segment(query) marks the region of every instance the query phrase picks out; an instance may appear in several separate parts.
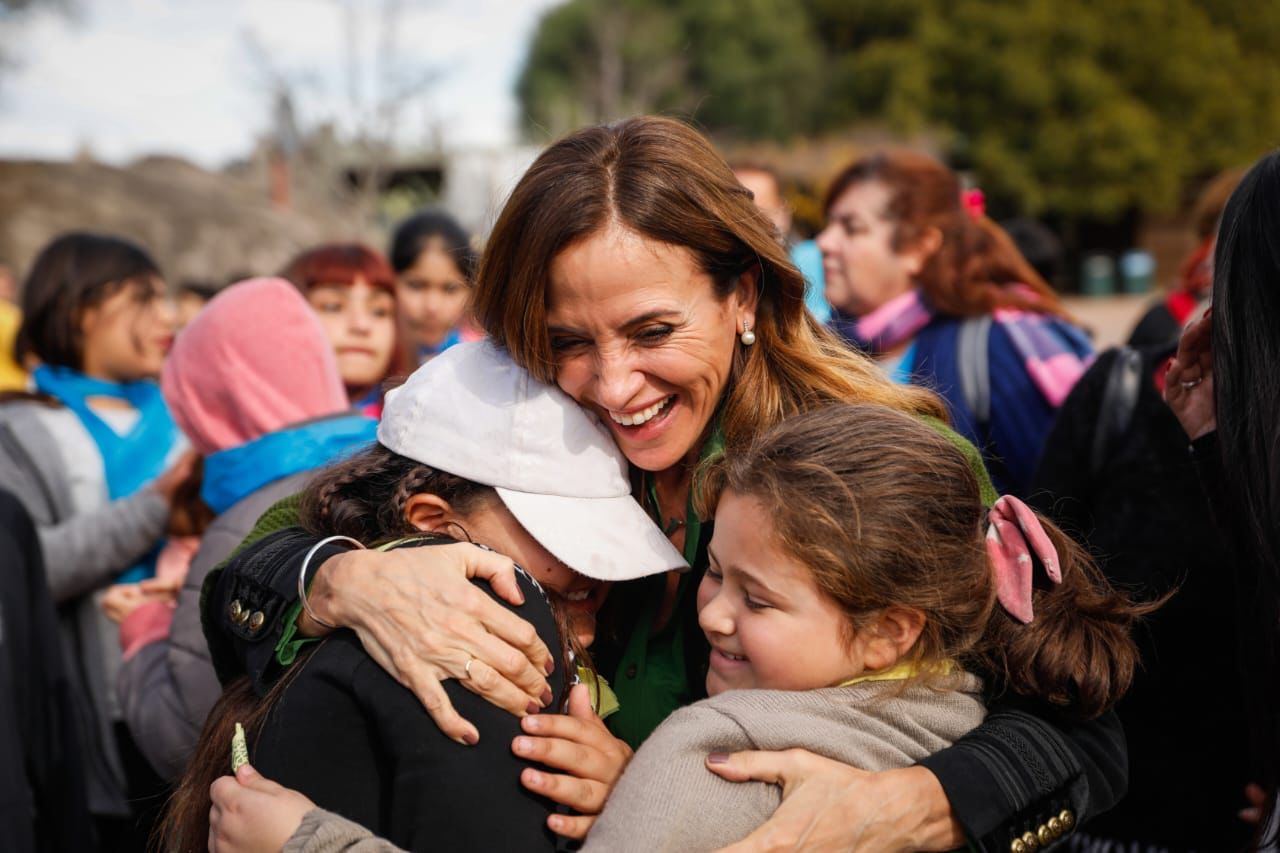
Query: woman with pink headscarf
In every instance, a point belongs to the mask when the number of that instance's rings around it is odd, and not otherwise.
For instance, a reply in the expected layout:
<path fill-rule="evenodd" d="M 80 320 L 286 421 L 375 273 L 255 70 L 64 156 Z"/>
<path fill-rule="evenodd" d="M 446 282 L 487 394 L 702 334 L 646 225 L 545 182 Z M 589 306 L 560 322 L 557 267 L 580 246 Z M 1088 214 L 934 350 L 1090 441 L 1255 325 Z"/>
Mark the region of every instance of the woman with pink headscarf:
<path fill-rule="evenodd" d="M 217 296 L 178 337 L 162 374 L 162 391 L 175 420 L 204 459 L 203 500 L 219 515 L 202 539 L 175 607 L 159 601 L 142 605 L 129 614 L 120 627 L 125 660 L 117 685 L 127 722 L 144 755 L 161 774 L 172 779 L 181 772 L 208 713 L 221 691 L 200 624 L 199 599 L 204 576 L 243 540 L 263 512 L 280 499 L 300 491 L 312 472 L 374 439 L 376 421 L 351 411 L 331 344 L 305 297 L 283 278 L 263 278 L 238 283 Z M 231 616 L 251 636 L 268 620 L 248 599 Z"/>

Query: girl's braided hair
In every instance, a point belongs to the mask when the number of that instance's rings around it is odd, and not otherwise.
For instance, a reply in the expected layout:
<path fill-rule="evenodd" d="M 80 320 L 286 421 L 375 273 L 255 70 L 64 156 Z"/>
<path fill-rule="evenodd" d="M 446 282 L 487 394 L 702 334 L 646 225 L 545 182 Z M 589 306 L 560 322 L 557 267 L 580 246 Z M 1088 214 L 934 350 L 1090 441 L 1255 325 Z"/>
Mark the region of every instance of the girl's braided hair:
<path fill-rule="evenodd" d="M 413 495 L 426 492 L 436 495 L 449 503 L 455 512 L 465 515 L 496 494 L 492 488 L 434 468 L 394 452 L 379 443 L 325 469 L 313 480 L 303 495 L 300 516 L 301 525 L 312 534 L 350 536 L 369 547 L 419 532 L 406 521 L 404 507 Z"/>

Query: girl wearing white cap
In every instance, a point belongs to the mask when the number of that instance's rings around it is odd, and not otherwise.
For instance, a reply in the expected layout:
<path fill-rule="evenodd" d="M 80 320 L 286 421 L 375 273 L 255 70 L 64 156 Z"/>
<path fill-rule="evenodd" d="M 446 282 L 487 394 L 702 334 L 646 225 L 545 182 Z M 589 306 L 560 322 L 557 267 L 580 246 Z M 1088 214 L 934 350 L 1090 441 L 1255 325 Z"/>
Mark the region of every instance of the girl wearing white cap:
<path fill-rule="evenodd" d="M 535 627 L 542 642 L 558 652 L 549 694 L 529 710 L 565 706 L 571 660 L 595 639 L 595 615 L 613 583 L 686 566 L 680 555 L 631 498 L 625 460 L 601 425 L 557 388 L 541 384 L 486 342 L 454 346 L 389 394 L 375 445 L 323 472 L 302 495 L 301 516 L 305 529 L 278 532 L 257 546 L 267 560 L 314 531 L 336 532 L 339 538 L 388 550 L 467 539 L 511 554 L 523 569 L 516 575 L 524 606 L 501 605 Z M 166 850 L 203 849 L 210 836 L 210 785 L 225 769 L 234 724 L 244 722 L 253 763 L 271 777 L 405 848 L 552 850 L 555 841 L 546 824 L 555 804 L 520 787 L 520 774 L 534 763 L 512 753 L 509 742 L 520 733 L 518 719 L 453 683 L 449 699 L 471 716 L 479 737 L 454 742 L 439 730 L 411 692 L 404 689 L 362 647 L 354 632 L 343 630 L 316 644 L 285 637 L 281 643 L 299 663 L 261 700 L 247 679 L 233 681 L 213 711 L 166 819 Z M 583 687 L 576 698 L 578 716 L 594 716 Z M 591 677 L 599 707 L 607 701 L 607 686 Z M 312 561 L 304 559 L 296 572 L 303 584 Z M 546 459 L 565 476 L 547 476 Z M 249 635 L 262 619 L 243 623 Z M 484 817 L 496 808 L 500 821 Z"/>
<path fill-rule="evenodd" d="M 644 117 L 576 132 L 543 152 L 516 186 L 495 225 L 477 275 L 473 312 L 480 327 L 534 376 L 554 383 L 603 422 L 631 466 L 633 491 L 694 569 L 616 591 L 593 656 L 617 688 L 622 709 L 608 721 L 613 734 L 636 745 L 675 709 L 704 696 L 707 643 L 697 626 L 695 591 L 706 566 L 711 524 L 701 523 L 689 502 L 696 469 L 722 447 L 748 441 L 787 417 L 833 403 L 877 403 L 926 420 L 964 446 L 989 504 L 996 496 L 975 449 L 945 427 L 946 410 L 939 398 L 924 389 L 894 386 L 871 361 L 846 349 L 803 309 L 804 284 L 769 222 L 706 139 L 676 120 Z M 1127 777 L 1122 741 L 1114 714 L 1083 725 L 1062 726 L 1047 709 L 996 704 L 989 718 L 960 742 L 912 767 L 869 775 L 829 759 L 798 751 L 733 756 L 727 766 L 757 777 L 800 780 L 767 831 L 786 839 L 807 831 L 837 847 L 852 848 L 873 837 L 878 849 L 949 850 L 971 838 L 983 848 L 1007 850 L 1008 840 L 1068 804 L 1082 818 L 1113 805 Z M 490 602 L 468 601 L 468 617 L 448 605 L 467 597 L 459 573 L 502 574 L 501 562 L 461 549 L 389 555 L 335 548 L 320 554 L 312 590 L 320 617 L 355 629 L 402 683 L 413 688 L 445 732 L 460 737 L 475 729 L 447 703 L 441 680 L 456 679 L 518 716 L 547 689 L 542 673 L 552 657 L 525 628 L 516 631 Z M 582 838 L 618 774 L 592 728 L 557 715 L 534 715 L 524 722 L 526 755 L 565 772 L 523 777 L 524 784 L 582 813 L 556 823 L 558 832 Z M 279 566 L 250 558 L 236 560 L 205 611 L 220 635 L 235 636 L 223 610 L 234 583 L 256 583 L 274 617 L 260 639 L 230 644 L 227 664 L 266 684 L 277 670 L 276 641 L 285 631 L 323 632 L 312 620 L 287 618 L 297 583 Z"/>

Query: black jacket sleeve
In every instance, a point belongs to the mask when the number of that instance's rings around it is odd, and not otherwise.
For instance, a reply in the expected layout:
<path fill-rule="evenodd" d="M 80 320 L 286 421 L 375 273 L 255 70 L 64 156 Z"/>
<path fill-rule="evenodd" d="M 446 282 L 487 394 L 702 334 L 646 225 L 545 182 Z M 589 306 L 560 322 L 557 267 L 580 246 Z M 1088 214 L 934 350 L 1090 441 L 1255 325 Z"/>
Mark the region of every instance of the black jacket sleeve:
<path fill-rule="evenodd" d="M 1055 818 L 1063 829 L 1054 842 L 1066 837 L 1073 828 L 1115 805 L 1127 790 L 1128 767 L 1124 736 L 1118 717 L 1112 712 L 1084 724 L 1052 719 L 1050 710 L 1018 700 L 994 704 L 984 723 L 956 744 L 920 762 L 937 776 L 965 833 L 983 852 L 1008 853 L 1014 840 L 1030 833 L 1035 836 Z"/>
<path fill-rule="evenodd" d="M 75 851 L 93 849 L 93 840 L 73 691 L 45 573 L 38 536 L 32 520 L 18 500 L 9 493 L 0 491 L 0 835 L 7 851 Z"/>
<path fill-rule="evenodd" d="M 238 552 L 208 575 L 202 591 L 202 623 L 215 671 L 224 686 L 238 675 L 247 674 L 262 696 L 281 671 L 275 660 L 275 649 L 281 638 L 287 615 L 298 601 L 297 588 L 299 571 L 308 552 L 321 538 L 294 527 L 275 532 Z M 315 569 L 331 556 L 348 549 L 344 543 L 334 542 L 324 546 L 313 555 L 308 570 L 308 578 L 313 577 Z"/>

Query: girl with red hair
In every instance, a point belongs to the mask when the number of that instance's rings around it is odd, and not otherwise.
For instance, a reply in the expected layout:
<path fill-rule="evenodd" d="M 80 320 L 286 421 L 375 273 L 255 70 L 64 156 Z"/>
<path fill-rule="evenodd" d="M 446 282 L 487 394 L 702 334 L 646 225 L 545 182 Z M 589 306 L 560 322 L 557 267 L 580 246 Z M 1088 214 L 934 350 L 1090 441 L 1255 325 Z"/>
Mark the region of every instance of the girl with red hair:
<path fill-rule="evenodd" d="M 293 259 L 281 274 L 302 291 L 319 318 L 334 348 L 340 373 L 353 408 L 374 417 L 380 416 L 385 382 L 389 377 L 406 373 L 406 364 L 398 334 L 395 275 L 386 260 L 374 250 L 358 243 L 329 243 L 308 250 Z"/>

